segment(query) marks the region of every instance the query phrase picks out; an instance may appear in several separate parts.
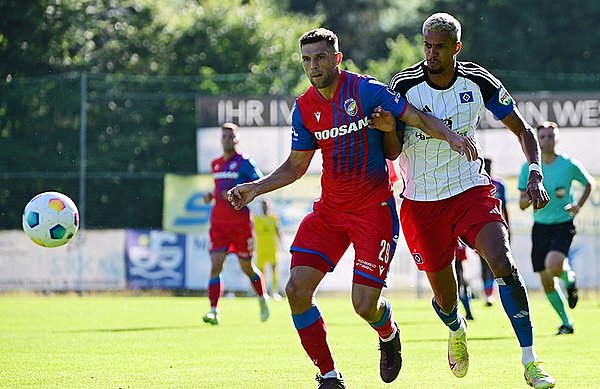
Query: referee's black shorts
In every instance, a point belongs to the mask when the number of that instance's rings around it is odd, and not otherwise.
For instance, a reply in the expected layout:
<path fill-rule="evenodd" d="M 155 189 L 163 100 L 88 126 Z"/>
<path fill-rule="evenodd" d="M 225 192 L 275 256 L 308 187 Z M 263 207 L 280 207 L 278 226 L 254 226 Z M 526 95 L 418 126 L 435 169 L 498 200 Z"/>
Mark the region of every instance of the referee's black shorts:
<path fill-rule="evenodd" d="M 534 271 L 539 272 L 545 269 L 545 259 L 549 251 L 558 251 L 567 256 L 574 236 L 576 235 L 576 230 L 572 220 L 564 223 L 554 224 L 546 224 L 534 223 L 532 230 L 532 262 Z"/>

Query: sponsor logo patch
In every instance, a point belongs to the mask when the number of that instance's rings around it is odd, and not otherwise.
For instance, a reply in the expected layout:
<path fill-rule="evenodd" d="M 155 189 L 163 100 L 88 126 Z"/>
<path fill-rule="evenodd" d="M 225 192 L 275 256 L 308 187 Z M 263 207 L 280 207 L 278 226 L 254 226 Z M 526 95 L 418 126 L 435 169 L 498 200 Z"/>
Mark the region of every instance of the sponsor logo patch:
<path fill-rule="evenodd" d="M 313 132 L 313 133 L 317 140 L 326 140 L 331 138 L 335 138 L 341 136 L 357 131 L 361 130 L 368 127 L 368 116 L 348 124 L 341 125 L 340 127 L 336 127 L 329 129 L 318 131 Z"/>
<path fill-rule="evenodd" d="M 237 179 L 239 176 L 239 172 L 233 171 L 224 171 L 220 172 L 216 172 L 211 175 L 215 179 Z"/>
<path fill-rule="evenodd" d="M 459 93 L 460 102 L 463 103 L 470 103 L 474 100 L 472 91 L 465 91 L 467 92 L 463 92 Z"/>
<path fill-rule="evenodd" d="M 322 112 L 318 111 L 314 113 L 315 117 L 318 123 L 320 120 L 321 113 Z"/>
<path fill-rule="evenodd" d="M 499 91 L 499 95 L 498 93 L 499 99 L 499 103 L 503 105 L 507 106 L 512 103 L 512 99 L 510 95 L 507 90 L 502 87 Z"/>

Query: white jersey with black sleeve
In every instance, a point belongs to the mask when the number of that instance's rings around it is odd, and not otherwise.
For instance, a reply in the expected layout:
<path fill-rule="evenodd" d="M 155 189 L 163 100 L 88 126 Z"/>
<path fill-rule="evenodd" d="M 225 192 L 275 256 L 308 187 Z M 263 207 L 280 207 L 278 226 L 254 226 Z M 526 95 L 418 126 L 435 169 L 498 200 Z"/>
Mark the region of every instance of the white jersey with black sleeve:
<path fill-rule="evenodd" d="M 447 88 L 438 88 L 427 77 L 425 60 L 402 71 L 392 78 L 389 85 L 390 89 L 398 92 L 416 108 L 445 122 L 451 129 L 459 134 L 475 138 L 475 131 L 484 108 L 490 110 L 498 119 L 502 119 L 513 110 L 514 101 L 498 79 L 481 66 L 470 62 L 457 62 L 455 76 Z M 400 128 L 404 127 L 403 136 L 403 149 L 399 159 L 399 165 L 404 184 L 403 196 L 409 199 L 420 201 L 433 201 L 445 199 L 461 193 L 472 187 L 490 184 L 491 180 L 483 168 L 483 158 L 470 162 L 465 157 L 452 150 L 447 142 L 432 138 L 419 129 L 400 124 Z M 480 145 L 476 144 L 479 155 L 483 155 Z"/>

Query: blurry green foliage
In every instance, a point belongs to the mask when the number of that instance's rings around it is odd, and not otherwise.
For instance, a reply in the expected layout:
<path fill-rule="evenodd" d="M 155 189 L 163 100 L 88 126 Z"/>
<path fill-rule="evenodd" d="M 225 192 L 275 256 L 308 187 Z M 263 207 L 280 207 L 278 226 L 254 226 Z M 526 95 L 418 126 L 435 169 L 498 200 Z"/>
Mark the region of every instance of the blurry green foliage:
<path fill-rule="evenodd" d="M 458 58 L 481 63 L 497 75 L 511 91 L 536 90 L 600 90 L 600 30 L 596 27 L 600 12 L 595 0 L 555 2 L 490 0 L 478 1 L 436 0 L 201 0 L 1 0 L 0 7 L 0 142 L 4 149 L 0 156 L 0 228 L 19 228 L 21 211 L 27 200 L 37 192 L 50 189 L 61 190 L 78 200 L 81 75 L 85 71 L 88 77 L 87 134 L 87 226 L 92 227 L 161 227 L 163 173 L 194 174 L 196 167 L 194 97 L 201 94 L 297 95 L 309 86 L 300 64 L 298 39 L 302 32 L 321 25 L 332 29 L 339 35 L 344 58 L 343 68 L 368 73 L 387 83 L 392 75 L 422 58 L 421 22 L 434 11 L 453 13 L 463 24 L 463 50 Z"/>

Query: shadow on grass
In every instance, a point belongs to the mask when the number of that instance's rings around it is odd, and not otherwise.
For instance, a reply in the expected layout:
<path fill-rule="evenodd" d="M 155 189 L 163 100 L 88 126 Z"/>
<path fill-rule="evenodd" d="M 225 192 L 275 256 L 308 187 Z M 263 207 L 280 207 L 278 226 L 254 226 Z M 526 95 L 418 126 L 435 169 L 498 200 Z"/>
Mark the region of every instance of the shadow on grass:
<path fill-rule="evenodd" d="M 107 333 L 130 332 L 153 331 L 157 331 L 189 329 L 198 329 L 199 326 L 190 325 L 188 326 L 166 326 L 144 327 L 120 328 L 89 329 L 77 329 L 71 330 L 57 331 L 55 332 L 62 333 Z"/>

